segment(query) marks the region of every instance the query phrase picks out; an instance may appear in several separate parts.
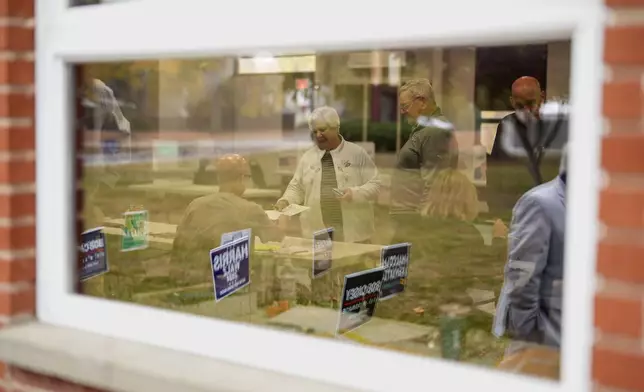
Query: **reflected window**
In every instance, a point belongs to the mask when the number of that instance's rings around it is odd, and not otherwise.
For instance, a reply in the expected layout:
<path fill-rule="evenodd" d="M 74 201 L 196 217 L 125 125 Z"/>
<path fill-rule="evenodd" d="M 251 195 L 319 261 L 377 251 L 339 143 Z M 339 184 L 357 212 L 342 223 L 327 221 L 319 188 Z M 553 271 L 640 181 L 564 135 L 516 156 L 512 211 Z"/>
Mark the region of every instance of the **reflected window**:
<path fill-rule="evenodd" d="M 529 44 L 510 47 L 454 47 L 280 55 L 262 54 L 247 58 L 153 59 L 115 63 L 76 64 L 77 130 L 82 142 L 77 154 L 84 164 L 78 178 L 83 190 L 79 277 L 82 294 L 334 339 L 347 339 L 388 350 L 558 378 L 563 263 L 566 167 L 559 152 L 567 141 L 567 112 L 561 111 L 558 126 L 544 112 L 567 93 L 569 80 L 553 76 L 551 64 L 569 61 L 568 51 Z M 497 129 L 505 118 L 517 127 Z"/>

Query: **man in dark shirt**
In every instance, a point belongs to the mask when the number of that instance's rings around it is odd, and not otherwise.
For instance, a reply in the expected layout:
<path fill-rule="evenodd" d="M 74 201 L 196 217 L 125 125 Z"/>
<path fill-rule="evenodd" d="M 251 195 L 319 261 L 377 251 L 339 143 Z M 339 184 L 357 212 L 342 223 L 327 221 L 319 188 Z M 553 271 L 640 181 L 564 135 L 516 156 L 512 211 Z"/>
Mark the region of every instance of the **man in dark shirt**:
<path fill-rule="evenodd" d="M 458 146 L 455 139 L 453 126 L 443 115 L 435 100 L 434 91 L 428 79 L 415 79 L 407 82 L 400 88 L 399 101 L 401 113 L 406 115 L 408 122 L 414 127 L 409 138 L 400 151 L 391 184 L 391 199 L 390 214 L 396 226 L 394 242 L 409 242 L 421 231 L 420 224 L 420 210 L 424 203 L 433 178 L 437 171 L 444 168 L 456 168 L 458 164 Z"/>
<path fill-rule="evenodd" d="M 557 116 L 553 118 L 543 118 L 541 113 L 545 95 L 537 79 L 527 76 L 516 79 L 512 86 L 512 95 L 509 100 L 515 112 L 508 115 L 499 123 L 487 167 L 487 175 L 486 200 L 492 214 L 496 217 L 509 218 L 509 211 L 520 196 L 531 188 L 555 177 L 558 173 L 559 156 L 543 153 L 554 144 L 560 144 L 567 139 L 567 126 L 564 119 Z"/>
<path fill-rule="evenodd" d="M 498 125 L 491 156 L 500 160 L 507 160 L 513 158 L 502 146 L 503 134 L 506 129 L 510 132 L 519 127 L 521 132 L 525 133 L 528 126 L 539 120 L 541 106 L 544 99 L 544 93 L 541 89 L 539 81 L 536 78 L 525 76 L 516 80 L 512 85 L 510 103 L 515 112 L 504 117 Z"/>

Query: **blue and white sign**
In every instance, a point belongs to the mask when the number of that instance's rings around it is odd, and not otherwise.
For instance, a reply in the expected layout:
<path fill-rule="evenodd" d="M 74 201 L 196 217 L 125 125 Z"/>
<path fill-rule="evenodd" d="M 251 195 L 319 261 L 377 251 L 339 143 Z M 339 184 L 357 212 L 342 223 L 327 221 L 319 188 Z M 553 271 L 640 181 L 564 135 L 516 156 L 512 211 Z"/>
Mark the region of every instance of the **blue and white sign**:
<path fill-rule="evenodd" d="M 124 163 L 132 161 L 131 142 L 129 138 L 124 146 L 119 139 L 106 139 L 101 142 L 103 157 L 106 162 L 118 163 L 119 162 Z"/>
<path fill-rule="evenodd" d="M 80 280 L 83 281 L 105 273 L 109 271 L 107 256 L 106 238 L 102 227 L 98 227 L 87 231 L 81 234 L 81 242 L 80 246 L 81 256 L 81 269 L 79 273 Z"/>
<path fill-rule="evenodd" d="M 371 320 L 374 315 L 381 291 L 383 274 L 384 270 L 382 266 L 372 269 L 351 274 L 345 276 L 339 317 L 336 331 L 336 335 L 340 335 L 353 330 L 363 325 Z"/>
<path fill-rule="evenodd" d="M 119 153 L 120 151 L 120 144 L 119 140 L 113 139 L 107 139 L 102 141 L 102 149 L 104 154 L 109 156 L 110 155 L 115 155 Z"/>
<path fill-rule="evenodd" d="M 250 241 L 249 237 L 244 237 L 222 245 L 210 251 L 210 256 L 213 278 L 215 297 L 217 302 L 250 284 Z"/>
<path fill-rule="evenodd" d="M 404 292 L 407 281 L 408 270 L 410 255 L 411 243 L 400 243 L 383 247 L 381 253 L 381 265 L 384 269 L 382 288 L 380 300 L 385 300 Z"/>
<path fill-rule="evenodd" d="M 331 270 L 333 247 L 333 238 L 334 228 L 327 228 L 313 233 L 313 238 L 312 277 L 315 278 L 319 277 Z"/>
<path fill-rule="evenodd" d="M 222 234 L 221 239 L 221 245 L 223 245 L 238 239 L 246 237 L 250 239 L 251 239 L 252 232 L 250 228 L 242 230 L 233 232 L 231 232 Z"/>

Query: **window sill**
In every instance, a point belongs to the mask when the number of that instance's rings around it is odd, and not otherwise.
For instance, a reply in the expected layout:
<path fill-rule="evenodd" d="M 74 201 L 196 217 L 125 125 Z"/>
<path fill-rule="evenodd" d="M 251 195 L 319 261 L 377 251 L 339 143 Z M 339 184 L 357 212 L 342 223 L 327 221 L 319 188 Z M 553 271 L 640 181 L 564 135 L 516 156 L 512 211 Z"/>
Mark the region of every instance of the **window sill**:
<path fill-rule="evenodd" d="M 158 392 L 253 391 L 261 390 L 323 392 L 348 391 L 348 389 L 284 374 L 261 370 L 198 356 L 129 341 L 121 340 L 83 331 L 35 322 L 0 329 L 0 360 L 27 370 L 61 378 L 75 383 L 108 390 L 135 391 L 149 390 Z"/>

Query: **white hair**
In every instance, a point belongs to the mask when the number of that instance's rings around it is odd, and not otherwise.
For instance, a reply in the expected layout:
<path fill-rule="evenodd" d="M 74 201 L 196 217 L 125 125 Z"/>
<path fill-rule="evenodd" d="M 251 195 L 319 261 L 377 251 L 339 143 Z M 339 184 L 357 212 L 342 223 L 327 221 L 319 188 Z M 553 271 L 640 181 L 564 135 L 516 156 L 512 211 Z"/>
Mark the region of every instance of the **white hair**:
<path fill-rule="evenodd" d="M 324 106 L 315 109 L 310 115 L 308 120 L 309 128 L 313 131 L 316 125 L 323 125 L 329 128 L 334 128 L 336 129 L 340 127 L 340 120 L 339 116 L 337 112 L 334 108 L 328 106 Z"/>
<path fill-rule="evenodd" d="M 407 91 L 411 93 L 414 98 L 423 98 L 431 102 L 435 102 L 435 96 L 431 82 L 427 79 L 419 78 L 421 79 L 413 79 L 408 81 L 400 87 L 399 93 Z"/>

